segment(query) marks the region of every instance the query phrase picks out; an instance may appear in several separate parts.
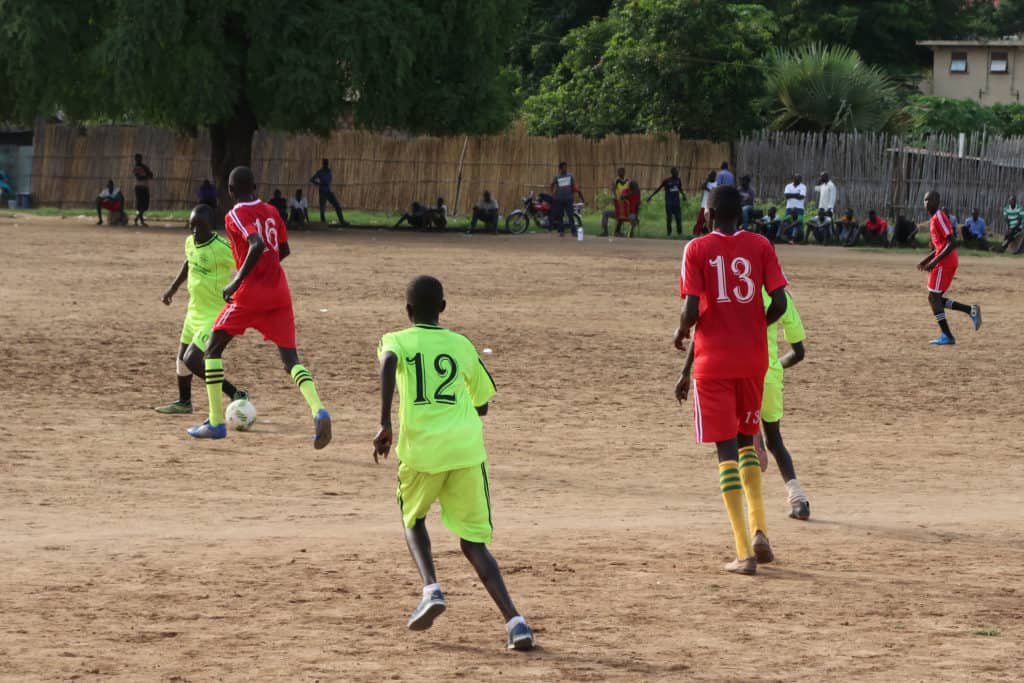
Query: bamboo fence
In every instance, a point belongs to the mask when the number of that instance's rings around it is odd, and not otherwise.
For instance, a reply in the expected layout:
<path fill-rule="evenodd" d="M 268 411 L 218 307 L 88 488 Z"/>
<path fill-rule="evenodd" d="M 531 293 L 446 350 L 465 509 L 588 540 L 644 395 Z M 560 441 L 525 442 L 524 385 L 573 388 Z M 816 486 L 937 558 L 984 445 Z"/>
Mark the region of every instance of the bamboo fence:
<path fill-rule="evenodd" d="M 527 192 L 547 190 L 561 160 L 567 161 L 591 206 L 598 192 L 610 189 L 617 166 L 622 166 L 645 188 L 655 188 L 675 165 L 688 188 L 698 188 L 708 171 L 729 159 L 729 145 L 669 136 L 624 135 L 592 140 L 576 136 L 545 138 L 527 136 L 521 129 L 497 136 L 415 137 L 342 130 L 326 138 L 258 131 L 253 145 L 252 164 L 264 199 L 278 188 L 288 197 L 301 187 L 313 206 L 319 199 L 309 180 L 324 158 L 330 159 L 335 179 L 334 190 L 345 207 L 378 210 L 404 210 L 415 200 L 430 203 L 443 196 L 454 214 L 466 214 L 485 188 L 490 190 L 506 212 L 517 207 Z M 89 206 L 109 178 L 121 187 L 131 204 L 133 155 L 140 152 L 156 177 L 150 184 L 153 209 L 186 208 L 194 203 L 196 192 L 203 179 L 210 177 L 209 142 L 205 132 L 190 138 L 157 128 L 114 126 L 83 128 L 47 125 L 36 128 L 32 183 L 35 203 L 48 206 Z"/>

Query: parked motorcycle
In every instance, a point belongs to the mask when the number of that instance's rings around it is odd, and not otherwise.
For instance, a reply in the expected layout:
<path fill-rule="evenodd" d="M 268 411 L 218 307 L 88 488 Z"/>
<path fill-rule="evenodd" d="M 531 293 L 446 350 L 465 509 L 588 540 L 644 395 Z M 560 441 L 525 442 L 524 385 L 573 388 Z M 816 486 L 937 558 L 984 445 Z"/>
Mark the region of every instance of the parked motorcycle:
<path fill-rule="evenodd" d="M 543 193 L 536 195 L 533 191 L 527 196 L 523 198 L 523 208 L 510 212 L 506 218 L 505 225 L 507 231 L 514 234 L 521 234 L 526 232 L 532 222 L 538 228 L 550 231 L 556 228 L 550 221 L 550 215 L 553 199 L 550 195 Z M 572 230 L 582 226 L 581 213 L 584 203 L 575 203 L 571 214 Z"/>

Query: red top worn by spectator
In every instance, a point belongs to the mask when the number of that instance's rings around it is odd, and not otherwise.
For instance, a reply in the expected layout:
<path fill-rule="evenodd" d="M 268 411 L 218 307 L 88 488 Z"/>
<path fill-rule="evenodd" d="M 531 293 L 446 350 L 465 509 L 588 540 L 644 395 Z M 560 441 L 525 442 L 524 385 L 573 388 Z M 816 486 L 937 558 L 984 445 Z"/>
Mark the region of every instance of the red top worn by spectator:
<path fill-rule="evenodd" d="M 886 220 L 880 217 L 877 217 L 873 219 L 869 218 L 865 221 L 864 228 L 867 232 L 878 234 L 886 234 L 888 227 Z"/>

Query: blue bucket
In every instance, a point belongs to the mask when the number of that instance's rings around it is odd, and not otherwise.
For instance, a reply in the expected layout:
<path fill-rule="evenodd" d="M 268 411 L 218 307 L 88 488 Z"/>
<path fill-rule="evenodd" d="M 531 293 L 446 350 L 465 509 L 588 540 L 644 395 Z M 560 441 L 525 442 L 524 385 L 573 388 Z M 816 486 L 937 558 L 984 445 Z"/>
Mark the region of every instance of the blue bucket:
<path fill-rule="evenodd" d="M 27 209 L 31 208 L 31 197 L 30 193 L 17 193 L 16 208 L 21 209 Z"/>

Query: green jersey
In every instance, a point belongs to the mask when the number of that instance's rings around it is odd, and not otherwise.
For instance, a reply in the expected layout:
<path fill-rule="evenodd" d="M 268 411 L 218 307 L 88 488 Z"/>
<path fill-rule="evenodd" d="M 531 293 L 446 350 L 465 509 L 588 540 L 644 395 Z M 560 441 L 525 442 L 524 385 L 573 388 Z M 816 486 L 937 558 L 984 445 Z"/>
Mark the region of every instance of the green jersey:
<path fill-rule="evenodd" d="M 774 381 L 779 383 L 783 382 L 783 367 L 779 359 L 778 342 L 778 328 L 781 323 L 786 342 L 792 344 L 804 341 L 806 337 L 804 326 L 791 296 L 787 290 L 787 310 L 779 320 L 767 327 L 769 366 L 766 375 L 766 381 Z M 766 311 L 772 301 L 768 292 L 762 289 L 763 301 Z"/>
<path fill-rule="evenodd" d="M 427 325 L 417 325 L 403 330 L 386 334 L 380 339 L 378 358 L 390 351 L 397 356 L 396 381 L 400 398 L 400 427 L 396 453 L 402 463 L 419 472 L 436 473 L 478 465 L 486 460 L 482 422 L 475 408 L 486 404 L 496 392 L 495 385 L 472 343 L 464 336 L 443 328 Z"/>
<path fill-rule="evenodd" d="M 1012 231 L 1021 227 L 1021 223 L 1024 218 L 1024 206 L 1019 204 L 1013 208 L 1009 205 L 1005 206 L 1003 210 L 1003 215 L 1007 222 L 1008 229 Z"/>
<path fill-rule="evenodd" d="M 224 238 L 216 234 L 206 242 L 196 245 L 193 235 L 189 235 L 185 242 L 185 252 L 188 263 L 188 276 L 187 287 L 189 296 L 188 313 L 204 318 L 215 318 L 224 306 L 223 289 L 230 281 L 235 269 L 235 264 L 230 245 Z"/>

